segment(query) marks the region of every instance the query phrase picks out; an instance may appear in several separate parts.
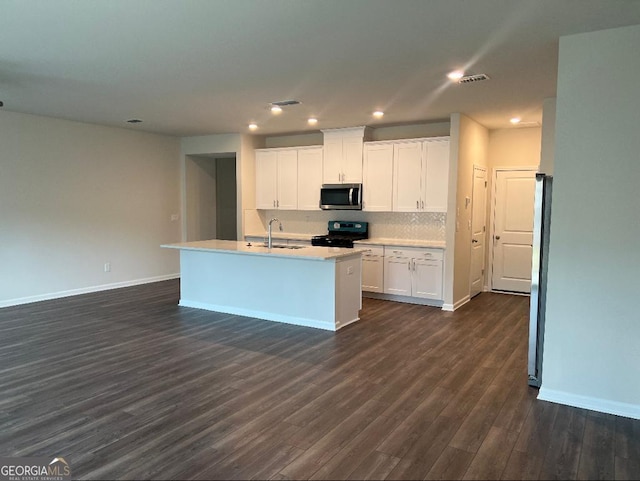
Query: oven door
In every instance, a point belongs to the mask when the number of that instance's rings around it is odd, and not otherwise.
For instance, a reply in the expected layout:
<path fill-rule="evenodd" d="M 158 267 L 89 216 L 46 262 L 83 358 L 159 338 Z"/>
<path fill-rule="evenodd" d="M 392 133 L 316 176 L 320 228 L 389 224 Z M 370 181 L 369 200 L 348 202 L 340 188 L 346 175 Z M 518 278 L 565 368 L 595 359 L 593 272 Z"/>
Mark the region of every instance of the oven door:
<path fill-rule="evenodd" d="M 362 184 L 324 184 L 321 189 L 320 200 L 320 208 L 324 210 L 362 210 Z"/>

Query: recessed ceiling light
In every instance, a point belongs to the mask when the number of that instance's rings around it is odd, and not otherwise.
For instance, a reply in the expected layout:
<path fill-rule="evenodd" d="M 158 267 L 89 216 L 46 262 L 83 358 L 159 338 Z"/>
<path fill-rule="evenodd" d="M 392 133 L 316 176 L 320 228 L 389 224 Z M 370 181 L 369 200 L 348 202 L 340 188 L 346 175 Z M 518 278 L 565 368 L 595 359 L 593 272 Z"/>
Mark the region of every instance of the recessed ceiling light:
<path fill-rule="evenodd" d="M 383 117 L 384 116 L 384 112 L 380 110 L 377 110 L 372 113 L 373 117 L 379 119 Z"/>
<path fill-rule="evenodd" d="M 310 117 L 307 121 L 309 125 L 316 125 L 318 123 L 318 119 L 314 117 Z"/>
<path fill-rule="evenodd" d="M 453 71 L 447 74 L 447 77 L 452 81 L 457 81 L 464 76 L 464 72 L 459 70 L 455 70 L 457 71 Z"/>
<path fill-rule="evenodd" d="M 514 125 L 519 124 L 521 120 L 521 118 L 519 117 L 514 117 L 510 119 L 510 123 Z"/>
<path fill-rule="evenodd" d="M 249 129 L 252 130 L 256 130 L 258 129 L 258 125 L 254 123 L 250 123 L 248 126 Z"/>
<path fill-rule="evenodd" d="M 271 112 L 276 115 L 281 113 L 282 112 L 282 108 L 280 106 L 276 105 L 272 105 L 270 108 Z"/>

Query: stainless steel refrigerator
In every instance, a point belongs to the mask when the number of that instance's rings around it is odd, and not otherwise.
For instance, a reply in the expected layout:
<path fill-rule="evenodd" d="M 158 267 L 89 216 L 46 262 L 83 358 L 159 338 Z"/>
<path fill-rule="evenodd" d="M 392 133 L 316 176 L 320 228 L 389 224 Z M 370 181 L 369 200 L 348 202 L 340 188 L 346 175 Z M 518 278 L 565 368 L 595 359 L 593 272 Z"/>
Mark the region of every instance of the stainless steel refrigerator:
<path fill-rule="evenodd" d="M 542 364 L 545 322 L 546 296 L 551 209 L 552 177 L 539 172 L 536 176 L 536 183 L 534 203 L 534 223 L 533 230 L 531 292 L 530 303 L 529 342 L 528 367 L 528 380 L 530 386 L 540 387 L 542 378 Z"/>

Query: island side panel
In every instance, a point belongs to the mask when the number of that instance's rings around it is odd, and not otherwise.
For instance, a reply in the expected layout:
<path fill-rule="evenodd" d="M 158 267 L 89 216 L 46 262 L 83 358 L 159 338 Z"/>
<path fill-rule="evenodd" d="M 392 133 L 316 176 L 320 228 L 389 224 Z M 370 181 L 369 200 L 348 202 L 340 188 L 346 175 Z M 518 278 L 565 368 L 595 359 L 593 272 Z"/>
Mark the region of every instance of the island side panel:
<path fill-rule="evenodd" d="M 359 312 L 362 307 L 362 283 L 361 281 L 362 259 L 361 255 L 357 255 L 339 259 L 336 263 L 336 325 L 338 329 L 359 320 Z"/>
<path fill-rule="evenodd" d="M 336 330 L 336 280 L 334 260 L 317 260 L 249 255 L 189 250 L 181 250 L 181 305 L 293 324 L 332 330 Z"/>

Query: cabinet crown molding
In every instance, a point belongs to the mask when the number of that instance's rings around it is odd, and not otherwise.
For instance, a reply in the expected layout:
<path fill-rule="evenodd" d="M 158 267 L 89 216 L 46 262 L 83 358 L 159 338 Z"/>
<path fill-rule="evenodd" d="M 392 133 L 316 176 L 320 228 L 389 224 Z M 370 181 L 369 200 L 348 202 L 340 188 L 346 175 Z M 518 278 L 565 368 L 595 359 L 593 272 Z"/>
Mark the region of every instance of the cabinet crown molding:
<path fill-rule="evenodd" d="M 328 129 L 324 129 L 320 131 L 326 136 L 340 135 L 341 136 L 355 136 L 364 137 L 370 135 L 370 127 L 366 126 L 360 126 L 356 127 L 344 128 Z"/>

